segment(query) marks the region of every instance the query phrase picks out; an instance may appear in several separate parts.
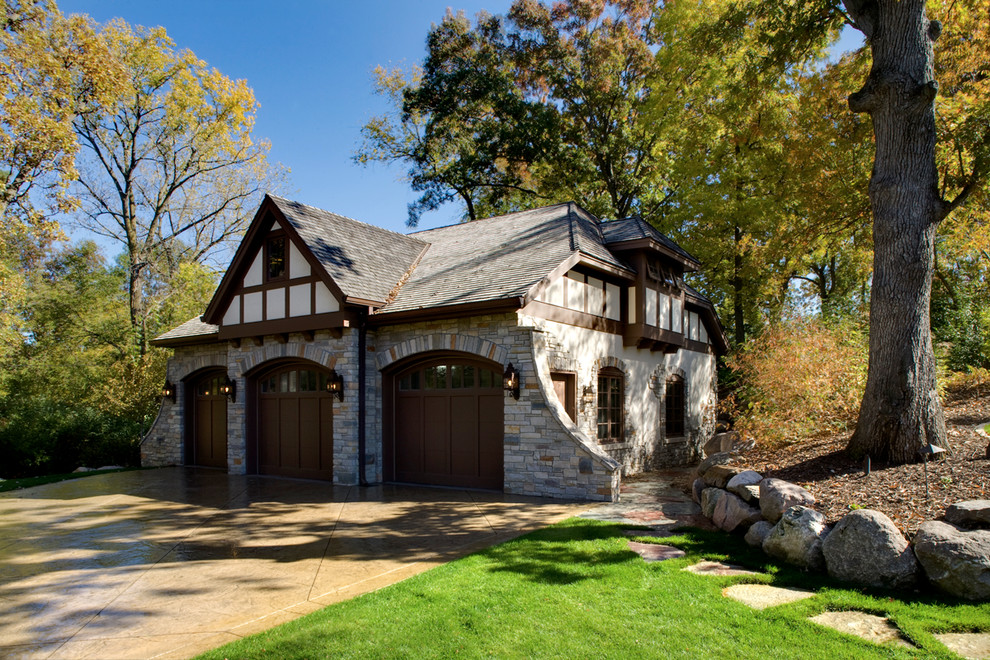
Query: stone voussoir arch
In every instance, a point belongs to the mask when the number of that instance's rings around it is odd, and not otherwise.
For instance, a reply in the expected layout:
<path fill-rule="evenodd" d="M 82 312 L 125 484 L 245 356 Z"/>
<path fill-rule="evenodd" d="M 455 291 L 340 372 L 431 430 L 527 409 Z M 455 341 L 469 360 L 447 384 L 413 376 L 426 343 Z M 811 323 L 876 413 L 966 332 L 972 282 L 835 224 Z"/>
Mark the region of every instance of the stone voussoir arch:
<path fill-rule="evenodd" d="M 301 359 L 310 361 L 333 371 L 337 361 L 337 356 L 333 352 L 315 344 L 304 342 L 290 342 L 283 344 L 273 344 L 259 347 L 235 358 L 237 377 L 241 377 L 255 370 L 258 366 L 275 360 L 286 359 Z"/>
<path fill-rule="evenodd" d="M 184 382 L 190 377 L 200 372 L 212 369 L 222 370 L 226 371 L 228 367 L 226 356 L 218 353 L 218 354 L 201 355 L 196 357 L 179 360 L 173 359 L 170 360 L 166 370 L 168 379 L 175 383 Z"/>
<path fill-rule="evenodd" d="M 509 354 L 506 348 L 488 340 L 473 336 L 454 334 L 434 334 L 411 338 L 398 343 L 379 352 L 376 358 L 376 365 L 379 371 L 385 370 L 391 365 L 417 354 L 438 351 L 455 351 L 472 354 L 487 360 L 505 365 Z"/>

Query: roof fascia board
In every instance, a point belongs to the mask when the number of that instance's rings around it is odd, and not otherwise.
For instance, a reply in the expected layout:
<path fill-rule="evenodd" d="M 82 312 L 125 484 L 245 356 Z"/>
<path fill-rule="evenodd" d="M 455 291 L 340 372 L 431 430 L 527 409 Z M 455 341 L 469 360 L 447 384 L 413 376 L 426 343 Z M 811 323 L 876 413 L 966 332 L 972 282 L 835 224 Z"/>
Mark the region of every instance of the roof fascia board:
<path fill-rule="evenodd" d="M 453 318 L 503 311 L 510 311 L 522 308 L 525 302 L 525 296 L 514 296 L 508 298 L 425 308 L 395 312 L 382 312 L 367 316 L 368 325 L 375 326 L 395 325 L 403 323 Z"/>
<path fill-rule="evenodd" d="M 683 264 L 690 273 L 700 269 L 700 262 L 693 257 L 688 258 L 665 246 L 659 243 L 652 238 L 646 238 L 642 238 L 616 242 L 606 244 L 610 250 L 619 251 L 624 251 L 640 249 L 647 249 L 655 251 L 665 255 Z"/>

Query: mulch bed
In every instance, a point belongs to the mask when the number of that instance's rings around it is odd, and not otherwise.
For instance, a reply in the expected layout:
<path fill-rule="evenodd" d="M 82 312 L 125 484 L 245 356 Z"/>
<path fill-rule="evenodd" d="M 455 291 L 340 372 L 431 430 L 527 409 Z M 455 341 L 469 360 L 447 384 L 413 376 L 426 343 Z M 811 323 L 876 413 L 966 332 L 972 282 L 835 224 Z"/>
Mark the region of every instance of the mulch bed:
<path fill-rule="evenodd" d="M 850 460 L 843 451 L 848 439 L 847 435 L 828 436 L 781 448 L 769 449 L 758 446 L 744 453 L 742 463 L 766 477 L 780 478 L 803 486 L 816 497 L 816 509 L 824 513 L 831 525 L 855 507 L 879 510 L 890 518 L 910 540 L 922 521 L 941 518 L 946 507 L 955 502 L 977 499 L 990 499 L 990 460 L 986 457 L 988 438 L 977 433 L 976 427 L 990 420 L 990 395 L 949 402 L 945 409 L 950 449 L 941 459 L 930 461 L 927 466 L 927 495 L 924 463 L 893 466 L 872 464 L 870 474 L 866 476 L 863 462 Z"/>

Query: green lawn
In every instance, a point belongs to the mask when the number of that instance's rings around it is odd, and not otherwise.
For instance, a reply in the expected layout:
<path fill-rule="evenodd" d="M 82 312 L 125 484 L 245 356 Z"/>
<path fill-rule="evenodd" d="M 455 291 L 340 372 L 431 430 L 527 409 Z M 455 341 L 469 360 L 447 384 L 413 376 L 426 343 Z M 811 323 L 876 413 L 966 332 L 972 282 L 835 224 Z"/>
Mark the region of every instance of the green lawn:
<path fill-rule="evenodd" d="M 67 480 L 80 478 L 102 474 L 106 474 L 131 470 L 142 469 L 140 468 L 118 468 L 107 470 L 94 470 L 85 472 L 53 474 L 35 477 L 29 477 L 12 479 L 0 480 L 0 492 L 14 490 Z"/>
<path fill-rule="evenodd" d="M 747 547 L 738 537 L 697 531 L 662 541 L 685 549 L 688 558 L 648 564 L 629 550 L 621 526 L 573 519 L 440 567 L 377 592 L 344 602 L 205 654 L 201 658 L 432 658 L 469 657 L 760 658 L 918 658 L 918 652 L 878 646 L 819 626 L 805 619 L 826 610 L 858 609 L 890 617 L 927 658 L 955 657 L 933 638 L 932 633 L 990 630 L 990 605 L 964 604 L 920 593 L 906 597 L 848 589 L 826 579 L 769 563 L 764 555 Z M 701 559 L 728 559 L 768 573 L 751 581 L 821 590 L 814 599 L 757 612 L 721 595 L 722 588 L 747 579 L 693 575 L 680 569 Z"/>

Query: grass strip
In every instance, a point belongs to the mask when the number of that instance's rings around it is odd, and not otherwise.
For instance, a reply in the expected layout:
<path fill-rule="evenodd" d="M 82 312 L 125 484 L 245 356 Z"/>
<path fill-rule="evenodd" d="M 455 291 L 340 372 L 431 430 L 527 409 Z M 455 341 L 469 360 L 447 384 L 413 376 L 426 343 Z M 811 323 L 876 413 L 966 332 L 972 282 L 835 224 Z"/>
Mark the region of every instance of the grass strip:
<path fill-rule="evenodd" d="M 547 657 L 662 658 L 870 658 L 955 658 L 932 634 L 990 629 L 990 604 L 974 605 L 917 593 L 909 595 L 845 588 L 829 579 L 770 562 L 765 555 L 746 546 L 738 537 L 693 530 L 674 538 L 636 540 L 676 545 L 687 552 L 686 558 L 648 564 L 628 549 L 624 526 L 574 518 L 464 558 L 373 593 L 332 606 L 264 632 L 215 649 L 200 658 L 420 658 L 481 657 L 516 658 Z M 909 650 L 877 645 L 818 625 L 806 619 L 823 611 L 855 609 L 890 617 L 919 649 Z M 721 595 L 724 587 L 741 582 L 757 582 L 819 591 L 813 599 L 757 611 Z M 702 559 L 728 561 L 765 573 L 756 577 L 721 577 L 694 575 L 681 569 Z"/>

